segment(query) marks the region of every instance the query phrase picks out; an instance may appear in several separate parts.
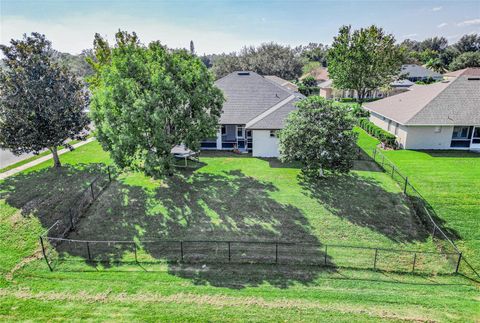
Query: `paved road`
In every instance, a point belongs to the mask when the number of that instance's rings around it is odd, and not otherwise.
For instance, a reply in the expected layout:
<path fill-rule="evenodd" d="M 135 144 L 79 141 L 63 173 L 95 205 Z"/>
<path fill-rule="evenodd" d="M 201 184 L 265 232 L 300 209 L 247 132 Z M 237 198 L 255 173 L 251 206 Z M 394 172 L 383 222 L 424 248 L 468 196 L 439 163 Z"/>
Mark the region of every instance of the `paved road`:
<path fill-rule="evenodd" d="M 31 153 L 27 154 L 23 154 L 19 156 L 15 156 L 14 154 L 7 150 L 0 149 L 0 168 L 3 168 L 27 158 L 28 158 L 34 155 Z"/>

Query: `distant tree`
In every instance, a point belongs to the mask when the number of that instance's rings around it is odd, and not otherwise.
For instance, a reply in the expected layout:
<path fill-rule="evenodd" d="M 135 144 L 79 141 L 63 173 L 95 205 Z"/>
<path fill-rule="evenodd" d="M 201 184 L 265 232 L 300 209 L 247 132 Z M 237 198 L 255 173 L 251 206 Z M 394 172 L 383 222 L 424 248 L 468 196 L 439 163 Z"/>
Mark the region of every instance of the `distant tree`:
<path fill-rule="evenodd" d="M 450 71 L 454 71 L 470 67 L 480 67 L 480 52 L 476 51 L 478 52 L 466 52 L 456 57 L 452 62 L 449 67 Z"/>
<path fill-rule="evenodd" d="M 460 53 L 471 52 L 475 52 L 480 51 L 480 35 L 478 34 L 468 34 L 461 37 L 459 41 L 453 45 Z"/>
<path fill-rule="evenodd" d="M 195 55 L 195 49 L 193 40 L 191 40 L 190 43 L 190 53 L 191 55 Z"/>
<path fill-rule="evenodd" d="M 402 47 L 395 44 L 395 40 L 393 35 L 385 34 L 382 29 L 373 25 L 359 30 L 352 31 L 350 26 L 341 26 L 338 36 L 335 37 L 332 45 L 328 52 L 328 71 L 335 87 L 341 89 L 356 90 L 358 97 L 358 102 L 362 103 L 367 93 L 381 87 L 397 78 L 399 73 L 402 62 L 404 56 Z"/>
<path fill-rule="evenodd" d="M 438 57 L 439 58 L 433 58 L 426 62 L 425 66 L 428 68 L 434 71 L 439 73 L 443 73 L 447 71 L 447 67 L 442 60 Z"/>
<path fill-rule="evenodd" d="M 312 76 L 307 76 L 301 80 L 298 84 L 298 88 L 299 92 L 306 96 L 317 95 L 318 95 L 319 91 L 319 87 L 318 87 L 316 79 Z"/>
<path fill-rule="evenodd" d="M 448 46 L 448 40 L 444 37 L 434 37 L 432 38 L 428 38 L 424 40 L 420 43 L 420 51 L 429 50 L 437 52 L 441 52 L 445 50 Z"/>
<path fill-rule="evenodd" d="M 221 90 L 215 87 L 212 76 L 200 59 L 190 54 L 185 50 L 169 50 L 158 42 L 152 42 L 147 46 L 141 45 L 135 33 L 131 34 L 119 31 L 116 35 L 116 44 L 112 48 L 100 35 L 95 36 L 94 49 L 95 57 L 90 61 L 96 73 L 91 79 L 92 104 L 91 109 L 93 121 L 95 122 L 97 139 L 119 167 L 143 171 L 147 174 L 156 176 L 173 173 L 171 151 L 174 146 L 182 144 L 193 150 L 198 150 L 202 139 L 215 136 L 224 99 Z"/>
<path fill-rule="evenodd" d="M 356 154 L 356 148 L 357 134 L 352 130 L 355 124 L 355 119 L 352 115 L 348 106 L 338 106 L 334 103 L 318 96 L 311 96 L 297 103 L 298 109 L 290 113 L 286 121 L 286 125 L 279 133 L 279 148 L 282 161 L 299 161 L 302 165 L 302 171 L 309 176 L 318 177 L 324 176 L 324 169 L 333 172 L 346 173 L 351 170 Z"/>
<path fill-rule="evenodd" d="M 292 80 L 300 76 L 302 72 L 302 64 L 299 58 L 295 54 L 294 50 L 287 46 L 283 46 L 272 42 L 262 44 L 257 47 L 249 46 L 242 49 L 238 55 L 235 53 L 220 55 L 214 62 L 212 69 L 218 79 L 236 70 L 246 70 L 253 71 L 262 75 L 274 75 L 288 80 Z"/>
<path fill-rule="evenodd" d="M 10 46 L 0 45 L 0 49 L 3 53 L 3 66 L 0 75 L 0 148 L 11 150 L 14 154 L 33 153 L 37 154 L 46 148 L 52 152 L 55 167 L 62 166 L 57 152 L 59 146 L 72 147 L 65 142 L 69 139 L 85 140 L 89 122 L 85 110 L 88 106 L 88 96 L 83 85 L 66 67 L 61 65 L 53 58 L 51 44 L 44 36 L 38 33 L 33 33 L 29 37 L 25 34 L 22 40 L 10 40 Z"/>
<path fill-rule="evenodd" d="M 309 62 L 319 62 L 323 67 L 327 67 L 327 61 L 326 57 L 328 49 L 328 47 L 320 43 L 310 43 L 306 46 L 302 45 L 296 47 L 295 50 L 303 60 L 305 65 Z"/>
<path fill-rule="evenodd" d="M 242 70 L 243 68 L 239 57 L 234 53 L 224 54 L 219 55 L 214 61 L 212 67 L 212 72 L 214 73 L 216 80 L 227 75 L 232 72 Z"/>
<path fill-rule="evenodd" d="M 220 55 L 214 54 L 204 54 L 200 56 L 199 57 L 199 58 L 204 64 L 207 68 L 211 68 L 212 67 L 214 62 L 219 56 Z"/>
<path fill-rule="evenodd" d="M 53 57 L 59 61 L 59 63 L 67 68 L 77 76 L 81 78 L 87 77 L 93 74 L 93 70 L 89 64 L 87 63 L 86 58 L 90 53 L 88 50 L 84 50 L 81 54 L 75 55 L 53 51 Z"/>
<path fill-rule="evenodd" d="M 400 45 L 407 49 L 409 51 L 420 51 L 420 42 L 415 40 L 407 39 L 405 39 Z"/>

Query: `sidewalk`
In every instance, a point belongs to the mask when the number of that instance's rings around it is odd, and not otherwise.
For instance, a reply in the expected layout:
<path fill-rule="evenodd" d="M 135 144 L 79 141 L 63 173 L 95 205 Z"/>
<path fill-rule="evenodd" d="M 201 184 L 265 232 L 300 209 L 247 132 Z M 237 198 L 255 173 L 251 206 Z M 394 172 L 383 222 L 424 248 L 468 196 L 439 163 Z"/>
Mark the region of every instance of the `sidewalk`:
<path fill-rule="evenodd" d="M 51 154 L 44 156 L 25 164 L 13 169 L 7 171 L 3 173 L 0 173 L 0 180 L 4 179 L 15 174 L 32 167 L 42 163 L 49 160 L 53 158 L 52 154 Z M 95 139 L 96 138 L 92 137 L 85 140 L 87 141 L 82 141 L 73 145 L 71 145 L 75 148 L 77 148 L 91 142 L 95 140 Z M 58 155 L 61 155 L 70 151 L 69 149 L 63 149 L 58 151 Z"/>

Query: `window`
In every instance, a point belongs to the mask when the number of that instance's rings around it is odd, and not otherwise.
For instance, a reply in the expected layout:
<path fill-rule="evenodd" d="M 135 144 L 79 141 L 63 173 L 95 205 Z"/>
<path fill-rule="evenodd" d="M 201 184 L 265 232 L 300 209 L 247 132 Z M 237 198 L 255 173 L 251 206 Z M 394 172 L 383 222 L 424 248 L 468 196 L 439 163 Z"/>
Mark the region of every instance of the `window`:
<path fill-rule="evenodd" d="M 224 135 L 226 134 L 226 129 L 225 125 L 222 125 L 221 128 L 221 134 Z"/>
<path fill-rule="evenodd" d="M 252 136 L 252 131 L 250 130 L 246 130 L 246 136 L 247 138 L 251 138 Z"/>
<path fill-rule="evenodd" d="M 469 131 L 469 127 L 467 126 L 455 126 L 453 130 L 452 140 L 453 139 L 468 139 L 469 137 L 468 135 Z"/>
<path fill-rule="evenodd" d="M 237 137 L 239 138 L 243 138 L 244 136 L 244 127 L 242 126 L 237 126 Z"/>
<path fill-rule="evenodd" d="M 276 130 L 270 130 L 270 137 L 276 137 Z"/>

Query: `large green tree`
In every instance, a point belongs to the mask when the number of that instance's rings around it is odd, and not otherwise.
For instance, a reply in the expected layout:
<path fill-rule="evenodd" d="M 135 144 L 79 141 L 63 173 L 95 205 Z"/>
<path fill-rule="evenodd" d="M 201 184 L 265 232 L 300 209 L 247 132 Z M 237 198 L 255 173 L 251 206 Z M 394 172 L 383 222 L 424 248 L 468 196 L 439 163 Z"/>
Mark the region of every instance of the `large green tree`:
<path fill-rule="evenodd" d="M 169 50 L 158 42 L 153 42 L 146 46 L 141 44 L 136 35 L 119 31 L 116 35 L 116 44 L 112 47 L 100 36 L 96 35 L 94 45 L 94 59 L 89 60 L 97 73 L 90 79 L 92 95 L 92 117 L 97 129 L 96 135 L 103 148 L 108 151 L 116 164 L 122 168 L 141 170 L 150 175 L 172 174 L 172 158 L 171 151 L 174 146 L 182 144 L 193 150 L 197 150 L 202 139 L 215 136 L 224 99 L 220 90 L 214 86 L 213 78 L 201 60 L 185 50 Z"/>
<path fill-rule="evenodd" d="M 350 26 L 344 26 L 340 28 L 339 34 L 335 37 L 332 45 L 328 52 L 328 56 L 329 75 L 337 89 L 354 90 L 357 92 L 359 102 L 363 101 L 368 92 L 379 88 L 391 82 L 398 77 L 403 57 L 403 51 L 401 46 L 396 45 L 393 35 L 387 34 L 380 28 L 373 25 L 372 26 L 353 31 Z"/>
<path fill-rule="evenodd" d="M 480 52 L 478 51 L 476 52 L 466 52 L 456 57 L 449 66 L 450 70 L 454 71 L 470 67 L 480 67 Z"/>
<path fill-rule="evenodd" d="M 3 53 L 3 67 L 0 74 L 0 147 L 11 150 L 14 154 L 31 153 L 37 153 L 48 148 L 52 153 L 55 167 L 61 167 L 57 149 L 62 145 L 72 148 L 65 142 L 69 139 L 84 140 L 89 121 L 85 111 L 88 106 L 88 95 L 83 83 L 76 78 L 66 67 L 61 65 L 53 56 L 51 44 L 44 36 L 38 33 L 33 33 L 29 36 L 25 35 L 22 40 L 11 40 L 10 46 L 1 44 L 0 48 Z"/>
<path fill-rule="evenodd" d="M 286 121 L 286 125 L 279 133 L 279 148 L 282 161 L 301 161 L 303 173 L 315 177 L 320 177 L 324 175 L 324 170 L 335 172 L 345 173 L 351 170 L 356 154 L 356 147 L 357 134 L 352 130 L 355 124 L 355 119 L 347 106 L 338 105 L 318 96 L 311 96 L 297 103 L 298 109 L 290 113 Z"/>

